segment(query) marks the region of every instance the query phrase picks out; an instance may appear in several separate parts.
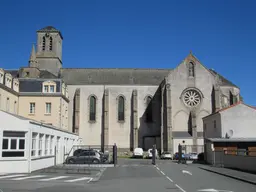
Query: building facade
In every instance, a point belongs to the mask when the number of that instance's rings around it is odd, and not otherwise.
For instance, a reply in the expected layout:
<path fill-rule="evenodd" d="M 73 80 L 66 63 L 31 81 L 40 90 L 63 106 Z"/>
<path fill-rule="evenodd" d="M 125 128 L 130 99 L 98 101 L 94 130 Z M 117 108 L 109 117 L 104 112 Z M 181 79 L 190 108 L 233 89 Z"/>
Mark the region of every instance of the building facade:
<path fill-rule="evenodd" d="M 209 138 L 217 138 L 220 140 L 224 138 L 228 139 L 233 138 L 233 139 L 238 138 L 256 138 L 255 128 L 256 126 L 256 108 L 245 104 L 243 102 L 239 102 L 229 107 L 225 108 L 224 108 L 218 111 L 203 118 L 204 128 L 204 135 L 206 139 Z"/>
<path fill-rule="evenodd" d="M 28 68 L 22 69 L 29 78 L 33 75 L 35 70 L 39 73 L 47 73 L 53 77 L 54 81 L 63 81 L 67 84 L 69 101 L 68 108 L 68 129 L 79 134 L 87 145 L 113 145 L 115 142 L 119 148 L 125 148 L 130 151 L 136 147 L 141 147 L 145 149 L 151 148 L 154 143 L 160 151 L 165 151 L 176 152 L 178 149 L 178 144 L 193 146 L 193 151 L 198 151 L 197 146 L 203 146 L 203 124 L 202 117 L 206 116 L 222 108 L 241 100 L 240 89 L 235 85 L 213 70 L 207 68 L 191 53 L 174 69 L 120 69 L 84 68 L 80 69 L 76 68 L 62 68 L 62 45 L 63 37 L 60 31 L 53 27 L 49 26 L 37 31 L 37 51 L 33 46 Z M 28 103 L 32 101 L 28 98 L 24 100 L 24 107 L 28 112 Z M 40 75 L 35 76 L 38 82 L 43 80 Z M 13 72 L 14 77 L 17 77 L 17 73 Z M 21 83 L 23 78 L 18 77 Z M 52 121 L 57 122 L 57 117 Z M 30 69 L 29 73 L 25 72 Z"/>
<path fill-rule="evenodd" d="M 0 68 L 0 110 L 16 114 L 18 114 L 18 105 L 19 85 L 19 81 L 17 78 L 13 78 L 11 74 Z"/>

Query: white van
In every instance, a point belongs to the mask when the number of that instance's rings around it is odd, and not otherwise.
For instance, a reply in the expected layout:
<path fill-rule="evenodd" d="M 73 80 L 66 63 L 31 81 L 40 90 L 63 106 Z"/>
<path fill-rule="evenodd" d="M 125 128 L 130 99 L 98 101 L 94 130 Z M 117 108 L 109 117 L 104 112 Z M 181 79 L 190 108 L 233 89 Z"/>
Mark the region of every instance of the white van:
<path fill-rule="evenodd" d="M 135 158 L 136 157 L 143 158 L 143 149 L 141 148 L 135 148 L 133 152 L 133 157 Z"/>
<path fill-rule="evenodd" d="M 152 152 L 153 149 L 149 149 L 147 153 L 147 158 L 152 158 L 153 155 Z M 155 151 L 156 158 L 158 158 L 158 152 L 156 148 Z"/>

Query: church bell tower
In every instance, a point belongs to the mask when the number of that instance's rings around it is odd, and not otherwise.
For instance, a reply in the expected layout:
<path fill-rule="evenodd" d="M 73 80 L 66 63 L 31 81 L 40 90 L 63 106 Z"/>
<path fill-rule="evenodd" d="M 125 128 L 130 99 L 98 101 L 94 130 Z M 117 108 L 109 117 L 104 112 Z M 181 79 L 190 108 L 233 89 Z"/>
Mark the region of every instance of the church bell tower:
<path fill-rule="evenodd" d="M 59 71 L 62 67 L 62 45 L 63 37 L 60 31 L 55 28 L 51 26 L 48 26 L 37 31 L 37 40 L 36 63 L 30 63 L 30 67 L 36 67 L 42 70 L 46 70 L 52 73 L 57 76 L 59 72 Z"/>

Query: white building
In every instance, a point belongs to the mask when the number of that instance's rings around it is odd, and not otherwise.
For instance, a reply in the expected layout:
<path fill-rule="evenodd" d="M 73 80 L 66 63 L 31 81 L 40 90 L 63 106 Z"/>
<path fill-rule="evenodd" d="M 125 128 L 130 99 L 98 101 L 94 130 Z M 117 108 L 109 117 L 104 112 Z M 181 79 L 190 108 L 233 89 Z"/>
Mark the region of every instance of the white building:
<path fill-rule="evenodd" d="M 224 108 L 214 113 L 203 118 L 205 138 L 256 138 L 256 108 L 253 107 L 245 104 L 242 102 L 238 102 L 238 103 L 226 108 Z"/>
<path fill-rule="evenodd" d="M 52 126 L 47 125 L 19 116 L 2 111 L 0 111 L 0 157 L 0 173 L 29 173 L 36 170 L 52 166 L 56 164 L 63 163 L 66 156 L 68 155 L 72 148 L 72 146 L 77 144 L 80 142 L 79 137 L 75 134 L 62 130 L 56 128 Z"/>
<path fill-rule="evenodd" d="M 255 155 L 255 151 L 256 147 L 256 108 L 245 104 L 239 101 L 238 103 L 226 108 L 224 108 L 214 113 L 203 118 L 204 127 L 205 147 L 205 153 L 206 161 L 211 164 L 216 164 L 216 161 L 222 161 L 218 163 L 222 163 L 223 159 L 224 151 L 226 151 L 225 154 L 235 155 L 239 155 L 239 152 L 243 152 L 248 155 Z"/>

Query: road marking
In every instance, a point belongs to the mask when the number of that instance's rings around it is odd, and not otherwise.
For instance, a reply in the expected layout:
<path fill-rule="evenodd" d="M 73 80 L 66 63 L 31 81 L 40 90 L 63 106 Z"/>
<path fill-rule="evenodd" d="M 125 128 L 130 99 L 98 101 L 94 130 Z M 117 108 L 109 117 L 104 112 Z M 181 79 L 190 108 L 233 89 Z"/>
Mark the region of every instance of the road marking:
<path fill-rule="evenodd" d="M 167 175 L 166 177 L 169 181 L 173 182 L 172 178 L 171 180 Z"/>
<path fill-rule="evenodd" d="M 23 180 L 32 178 L 36 178 L 45 177 L 45 175 L 36 175 L 32 176 L 24 177 L 12 179 L 10 180 Z"/>
<path fill-rule="evenodd" d="M 44 179 L 40 179 L 39 181 L 45 181 L 56 180 L 69 177 L 70 176 L 59 176 L 57 177 L 48 178 Z"/>
<path fill-rule="evenodd" d="M 179 186 L 180 185 L 175 184 L 175 186 L 179 188 L 182 192 L 187 192 Z"/>
<path fill-rule="evenodd" d="M 186 173 L 187 174 L 192 175 L 192 173 L 188 171 L 184 170 L 182 170 L 182 173 Z"/>
<path fill-rule="evenodd" d="M 83 178 L 79 178 L 65 181 L 66 182 L 74 182 L 78 181 L 89 180 L 93 178 L 89 177 L 81 177 Z"/>
<path fill-rule="evenodd" d="M 161 170 L 157 167 L 156 168 L 157 170 Z"/>
<path fill-rule="evenodd" d="M 197 191 L 208 192 L 234 192 L 232 191 L 226 190 L 222 190 L 210 189 L 202 189 Z"/>
<path fill-rule="evenodd" d="M 17 175 L 11 175 L 1 176 L 0 179 L 9 178 L 18 177 L 25 176 L 25 174 L 21 174 Z"/>
<path fill-rule="evenodd" d="M 91 182 L 93 179 L 92 177 L 87 183 Z"/>
<path fill-rule="evenodd" d="M 162 171 L 159 171 L 164 175 L 166 174 Z"/>

